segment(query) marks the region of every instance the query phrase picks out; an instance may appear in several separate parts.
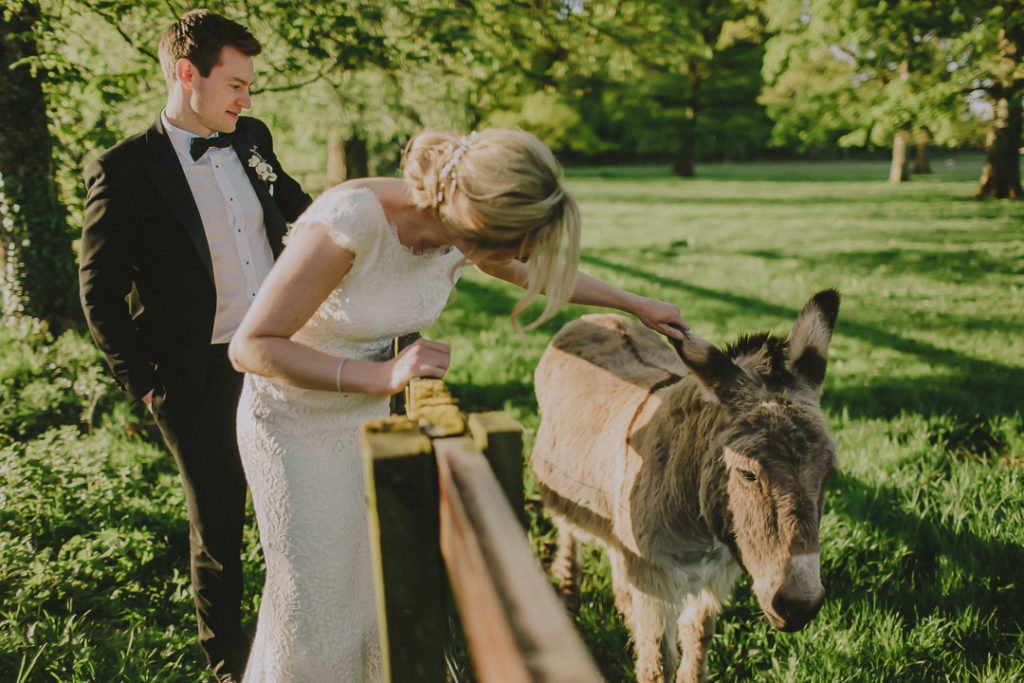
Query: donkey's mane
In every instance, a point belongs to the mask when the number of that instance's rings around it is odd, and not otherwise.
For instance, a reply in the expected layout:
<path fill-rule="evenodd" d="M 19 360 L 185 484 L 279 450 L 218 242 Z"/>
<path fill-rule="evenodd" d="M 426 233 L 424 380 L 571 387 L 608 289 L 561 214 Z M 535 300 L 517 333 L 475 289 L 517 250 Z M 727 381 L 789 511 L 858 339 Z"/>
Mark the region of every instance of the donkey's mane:
<path fill-rule="evenodd" d="M 792 384 L 793 376 L 787 365 L 789 347 L 787 338 L 779 337 L 766 332 L 741 335 L 736 341 L 726 347 L 725 353 L 729 358 L 736 360 L 746 357 L 758 356 L 756 366 L 765 382 L 770 386 L 787 386 Z"/>

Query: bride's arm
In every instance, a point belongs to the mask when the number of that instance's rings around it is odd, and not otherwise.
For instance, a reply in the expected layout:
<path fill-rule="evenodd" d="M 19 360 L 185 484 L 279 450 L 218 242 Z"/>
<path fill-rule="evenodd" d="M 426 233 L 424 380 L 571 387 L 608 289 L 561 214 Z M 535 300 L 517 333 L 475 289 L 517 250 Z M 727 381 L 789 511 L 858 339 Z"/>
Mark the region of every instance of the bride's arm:
<path fill-rule="evenodd" d="M 292 335 L 303 326 L 351 268 L 354 256 L 352 252 L 337 245 L 321 226 L 307 227 L 293 236 L 261 287 L 229 347 L 229 357 L 236 370 L 262 375 L 300 388 L 337 391 L 337 370 L 342 359 L 321 352 L 291 340 Z M 443 376 L 448 366 L 449 348 L 445 345 L 425 340 L 419 340 L 394 359 L 382 362 L 353 359 L 345 361 L 340 383 L 341 391 L 378 394 L 391 394 L 402 389 L 412 376 Z"/>
<path fill-rule="evenodd" d="M 685 330 L 689 329 L 688 323 L 682 318 L 678 307 L 673 304 L 636 294 L 613 286 L 585 273 L 580 272 L 570 302 L 582 305 L 597 306 L 615 309 L 634 315 L 648 327 L 662 334 L 678 339 L 682 339 L 682 333 L 672 326 L 678 326 Z M 487 274 L 526 289 L 528 266 L 524 263 L 513 260 L 506 263 L 488 261 L 476 264 L 477 269 Z"/>

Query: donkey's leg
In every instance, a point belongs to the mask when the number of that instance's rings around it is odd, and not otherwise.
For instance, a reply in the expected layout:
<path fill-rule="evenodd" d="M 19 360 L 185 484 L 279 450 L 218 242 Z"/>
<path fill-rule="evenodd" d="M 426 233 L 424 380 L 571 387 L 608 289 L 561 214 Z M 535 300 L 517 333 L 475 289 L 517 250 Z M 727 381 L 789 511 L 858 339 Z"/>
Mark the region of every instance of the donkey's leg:
<path fill-rule="evenodd" d="M 606 547 L 605 552 L 611 567 L 613 591 L 616 606 L 629 626 L 633 611 L 630 579 L 623 556 L 616 550 Z"/>
<path fill-rule="evenodd" d="M 721 604 L 706 586 L 701 592 L 689 598 L 678 620 L 678 631 L 679 643 L 682 650 L 682 661 L 675 678 L 676 683 L 699 683 L 708 679 L 707 652 L 714 634 L 716 618 Z"/>
<path fill-rule="evenodd" d="M 568 523 L 563 520 L 557 520 L 558 536 L 558 544 L 555 557 L 551 566 L 552 575 L 558 580 L 558 591 L 567 609 L 575 612 L 579 606 L 581 555 L 581 544 Z"/>
<path fill-rule="evenodd" d="M 657 568 L 636 556 L 618 552 L 609 552 L 612 568 L 617 603 L 623 611 L 632 636 L 636 653 L 636 675 L 638 683 L 665 683 L 667 671 L 670 676 L 678 659 L 676 648 L 674 618 L 678 611 L 671 604 L 670 585 L 665 575 Z"/>
<path fill-rule="evenodd" d="M 679 648 L 677 644 L 677 624 L 668 611 L 665 615 L 665 631 L 661 640 L 662 658 L 664 674 L 666 680 L 671 680 L 673 672 L 677 670 L 680 660 Z"/>
<path fill-rule="evenodd" d="M 633 635 L 636 652 L 636 676 L 638 683 L 665 683 L 666 679 L 666 665 L 676 662 L 675 643 L 671 641 L 666 642 L 670 624 L 668 605 L 661 599 L 639 588 L 630 587 L 632 614 L 628 624 Z"/>

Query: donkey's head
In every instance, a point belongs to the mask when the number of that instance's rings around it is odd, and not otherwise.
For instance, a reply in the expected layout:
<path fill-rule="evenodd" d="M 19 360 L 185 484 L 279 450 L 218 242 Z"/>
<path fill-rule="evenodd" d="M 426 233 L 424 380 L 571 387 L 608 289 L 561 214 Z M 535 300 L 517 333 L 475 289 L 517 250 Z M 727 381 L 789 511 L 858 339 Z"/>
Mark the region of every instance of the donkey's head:
<path fill-rule="evenodd" d="M 726 543 L 750 577 L 759 603 L 773 627 L 789 631 L 800 629 L 817 614 L 825 594 L 820 579 L 820 550 L 818 530 L 823 504 L 823 481 L 836 463 L 836 444 L 829 434 L 817 402 L 827 366 L 827 353 L 839 306 L 839 294 L 832 289 L 816 294 L 799 314 L 788 343 L 782 339 L 766 335 L 745 337 L 724 352 L 692 334 L 675 344 L 678 354 L 704 387 L 706 398 L 723 406 L 712 445 L 714 454 L 701 467 L 701 511 L 719 539 Z"/>

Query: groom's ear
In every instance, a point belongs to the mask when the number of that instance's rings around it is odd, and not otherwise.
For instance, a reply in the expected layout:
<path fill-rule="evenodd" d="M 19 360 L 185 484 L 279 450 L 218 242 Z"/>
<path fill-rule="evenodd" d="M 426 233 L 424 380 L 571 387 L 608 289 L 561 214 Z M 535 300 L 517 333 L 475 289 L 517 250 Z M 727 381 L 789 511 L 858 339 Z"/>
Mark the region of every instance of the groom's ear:
<path fill-rule="evenodd" d="M 194 64 L 186 58 L 180 58 L 175 65 L 176 73 L 176 77 L 178 82 L 188 89 L 192 89 L 195 76 L 198 72 Z"/>

